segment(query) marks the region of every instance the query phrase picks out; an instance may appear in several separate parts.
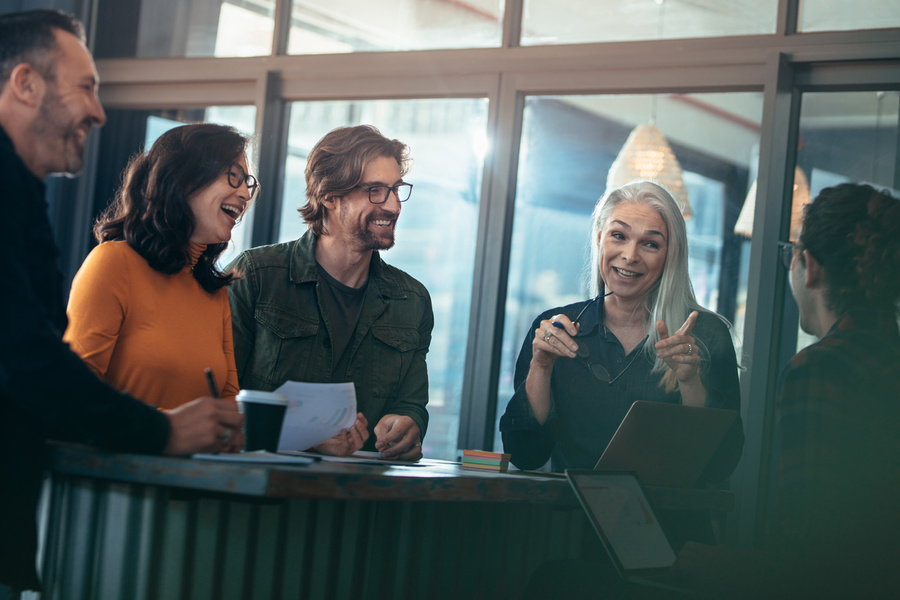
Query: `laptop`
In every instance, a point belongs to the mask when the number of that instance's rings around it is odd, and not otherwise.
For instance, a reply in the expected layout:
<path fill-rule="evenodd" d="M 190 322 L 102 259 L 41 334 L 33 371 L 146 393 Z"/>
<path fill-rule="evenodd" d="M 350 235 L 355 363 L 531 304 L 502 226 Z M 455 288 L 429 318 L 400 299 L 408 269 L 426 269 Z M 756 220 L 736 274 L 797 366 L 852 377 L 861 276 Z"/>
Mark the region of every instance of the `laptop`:
<path fill-rule="evenodd" d="M 565 474 L 619 575 L 631 583 L 646 585 L 687 593 L 696 594 L 698 590 L 691 589 L 687 576 L 670 571 L 676 555 L 659 523 L 636 474 L 628 471 L 566 469 Z"/>
<path fill-rule="evenodd" d="M 638 401 L 632 404 L 594 468 L 635 471 L 644 485 L 688 488 L 695 484 L 738 415 L 737 411 L 644 401 Z"/>

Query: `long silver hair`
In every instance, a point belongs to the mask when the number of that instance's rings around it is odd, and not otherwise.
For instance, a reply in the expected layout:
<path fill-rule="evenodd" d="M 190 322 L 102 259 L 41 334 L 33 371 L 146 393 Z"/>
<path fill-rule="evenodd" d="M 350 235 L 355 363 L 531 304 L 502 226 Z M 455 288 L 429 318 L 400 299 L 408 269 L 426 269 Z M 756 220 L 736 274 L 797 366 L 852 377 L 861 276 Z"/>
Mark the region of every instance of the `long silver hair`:
<path fill-rule="evenodd" d="M 672 196 L 664 187 L 649 181 L 636 181 L 606 192 L 596 205 L 592 215 L 591 248 L 589 271 L 591 297 L 604 293 L 605 286 L 600 271 L 599 237 L 611 214 L 618 205 L 624 202 L 643 203 L 656 210 L 665 223 L 668 233 L 666 258 L 660 278 L 647 292 L 644 299 L 646 311 L 649 315 L 647 333 L 649 338 L 643 350 L 654 363 L 653 372 L 666 372 L 665 362 L 656 356 L 655 345 L 659 338 L 655 324 L 659 320 L 664 320 L 671 334 L 681 327 L 690 312 L 694 310 L 709 312 L 701 307 L 697 302 L 689 276 L 688 265 L 688 245 L 684 218 L 678 205 Z M 704 345 L 698 339 L 698 350 L 702 359 L 710 356 Z M 671 382 L 664 380 L 667 389 L 675 383 L 673 374 Z"/>

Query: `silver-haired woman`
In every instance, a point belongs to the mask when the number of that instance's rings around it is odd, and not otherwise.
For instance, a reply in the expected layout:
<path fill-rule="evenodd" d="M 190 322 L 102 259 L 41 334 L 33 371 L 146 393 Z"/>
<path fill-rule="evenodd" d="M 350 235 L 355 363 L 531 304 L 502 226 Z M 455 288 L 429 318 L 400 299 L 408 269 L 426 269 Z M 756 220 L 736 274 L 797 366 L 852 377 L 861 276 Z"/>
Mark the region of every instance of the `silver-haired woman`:
<path fill-rule="evenodd" d="M 740 410 L 737 362 L 727 321 L 698 305 L 688 275 L 688 251 L 685 224 L 678 205 L 666 189 L 652 182 L 636 182 L 608 192 L 596 205 L 592 218 L 591 273 L 592 299 L 546 311 L 536 318 L 519 353 L 514 378 L 515 392 L 500 422 L 504 448 L 517 468 L 536 469 L 550 459 L 552 471 L 593 467 L 633 402 L 641 400 Z M 716 482 L 728 476 L 739 461 L 744 436 L 738 421 L 700 479 Z"/>

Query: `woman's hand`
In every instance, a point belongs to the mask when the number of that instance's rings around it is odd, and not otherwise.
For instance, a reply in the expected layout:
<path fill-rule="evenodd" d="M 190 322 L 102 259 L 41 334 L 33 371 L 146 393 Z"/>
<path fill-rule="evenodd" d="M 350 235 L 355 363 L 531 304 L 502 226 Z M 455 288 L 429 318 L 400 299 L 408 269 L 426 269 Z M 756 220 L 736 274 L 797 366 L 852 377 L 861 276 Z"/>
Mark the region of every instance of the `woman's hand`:
<path fill-rule="evenodd" d="M 337 456 L 348 456 L 361 449 L 369 436 L 367 428 L 367 420 L 362 413 L 357 413 L 356 419 L 353 425 L 349 428 L 342 431 L 334 437 L 328 439 L 313 447 L 312 449 L 322 454 Z"/>
<path fill-rule="evenodd" d="M 699 382 L 699 372 L 700 358 L 697 350 L 695 338 L 690 335 L 698 317 L 698 311 L 693 311 L 681 327 L 673 335 L 669 336 L 667 327 L 664 321 L 659 320 L 656 325 L 660 340 L 655 345 L 657 356 L 663 359 L 667 365 L 674 373 L 681 386 Z"/>
<path fill-rule="evenodd" d="M 549 415 L 550 405 L 550 382 L 553 367 L 557 358 L 564 356 L 575 359 L 578 346 L 572 337 L 578 332 L 578 327 L 566 315 L 557 315 L 548 320 L 542 320 L 540 326 L 535 332 L 532 348 L 533 355 L 525 385 L 526 394 L 533 413 L 539 423 L 543 424 Z"/>
<path fill-rule="evenodd" d="M 575 359 L 578 346 L 573 337 L 578 333 L 578 325 L 573 323 L 566 315 L 559 314 L 552 317 L 548 320 L 541 321 L 541 326 L 536 329 L 532 347 L 533 353 L 532 368 L 536 367 L 546 369 L 551 369 L 557 358 L 563 356 Z"/>

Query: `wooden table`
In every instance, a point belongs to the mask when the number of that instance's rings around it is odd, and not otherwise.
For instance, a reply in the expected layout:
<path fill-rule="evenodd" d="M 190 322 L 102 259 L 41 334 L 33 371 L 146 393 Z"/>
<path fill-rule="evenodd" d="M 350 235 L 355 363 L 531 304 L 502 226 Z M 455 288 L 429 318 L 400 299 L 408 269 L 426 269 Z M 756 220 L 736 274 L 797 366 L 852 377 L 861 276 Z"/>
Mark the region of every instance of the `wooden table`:
<path fill-rule="evenodd" d="M 83 446 L 51 444 L 51 482 L 46 504 L 43 572 L 45 600 L 86 598 L 135 600 L 229 598 L 239 599 L 350 598 L 519 598 L 532 569 L 546 560 L 596 556 L 600 552 L 597 540 L 565 478 L 520 474 L 496 474 L 464 470 L 454 463 L 411 466 L 332 463 L 324 461 L 302 466 L 229 463 L 105 452 Z M 734 497 L 726 492 L 649 488 L 648 497 L 658 508 L 732 510 Z"/>

